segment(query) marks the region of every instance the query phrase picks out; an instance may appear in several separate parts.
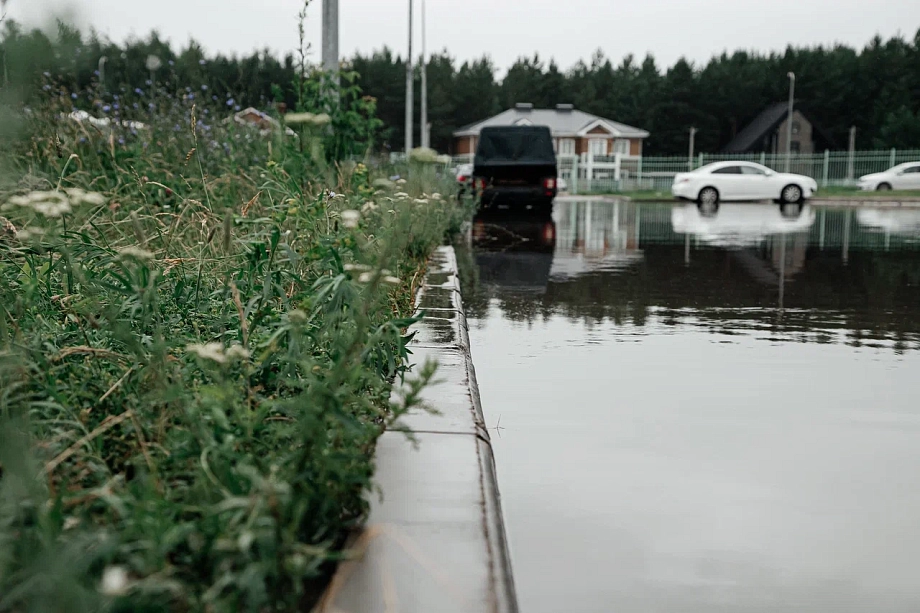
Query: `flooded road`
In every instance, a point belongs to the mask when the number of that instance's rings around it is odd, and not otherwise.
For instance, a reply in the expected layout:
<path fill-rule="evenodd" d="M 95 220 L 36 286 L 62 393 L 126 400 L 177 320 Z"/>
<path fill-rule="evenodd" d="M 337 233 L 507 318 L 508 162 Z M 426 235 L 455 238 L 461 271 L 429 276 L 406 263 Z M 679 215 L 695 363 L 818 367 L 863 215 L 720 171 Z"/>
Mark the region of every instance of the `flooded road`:
<path fill-rule="evenodd" d="M 472 228 L 472 252 L 458 254 L 468 270 L 463 289 L 483 406 L 492 435 L 521 611 L 525 613 L 594 612 L 920 612 L 920 287 L 920 211 L 804 209 L 798 217 L 783 217 L 776 205 L 724 205 L 714 218 L 701 217 L 693 205 L 557 202 L 552 220 L 477 219 Z"/>

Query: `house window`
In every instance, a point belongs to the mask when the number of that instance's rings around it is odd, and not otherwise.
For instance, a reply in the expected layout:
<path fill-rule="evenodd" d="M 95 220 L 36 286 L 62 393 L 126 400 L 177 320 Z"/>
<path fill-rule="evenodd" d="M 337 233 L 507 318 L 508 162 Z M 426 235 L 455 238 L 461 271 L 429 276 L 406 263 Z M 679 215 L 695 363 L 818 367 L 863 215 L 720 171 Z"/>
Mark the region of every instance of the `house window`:
<path fill-rule="evenodd" d="M 575 155 L 575 139 L 559 139 L 559 148 L 558 153 L 561 155 Z"/>
<path fill-rule="evenodd" d="M 796 121 L 793 121 L 792 126 L 792 134 L 795 135 L 799 134 L 801 130 L 801 126 L 800 122 Z"/>
<path fill-rule="evenodd" d="M 607 155 L 607 139 L 591 139 L 589 142 L 589 151 L 592 156 L 600 156 Z"/>
<path fill-rule="evenodd" d="M 620 155 L 626 156 L 630 155 L 630 141 L 626 139 L 617 139 L 614 143 L 613 154 L 615 155 L 619 154 Z"/>
<path fill-rule="evenodd" d="M 793 140 L 790 145 L 790 149 L 792 153 L 799 153 L 801 150 L 801 145 L 799 141 L 795 140 Z"/>

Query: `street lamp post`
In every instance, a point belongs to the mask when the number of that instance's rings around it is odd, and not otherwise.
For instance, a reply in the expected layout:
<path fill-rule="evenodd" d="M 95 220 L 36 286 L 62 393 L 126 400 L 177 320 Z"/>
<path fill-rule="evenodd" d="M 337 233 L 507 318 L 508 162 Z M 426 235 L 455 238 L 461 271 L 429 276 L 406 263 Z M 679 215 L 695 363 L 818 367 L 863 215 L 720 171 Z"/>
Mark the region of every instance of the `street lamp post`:
<path fill-rule="evenodd" d="M 698 131 L 696 127 L 691 127 L 690 130 L 689 151 L 688 162 L 688 171 L 692 171 L 693 169 L 694 152 L 695 146 L 695 136 Z"/>
<path fill-rule="evenodd" d="M 406 84 L 405 134 L 405 149 L 407 156 L 410 152 L 413 144 L 413 111 L 414 107 L 413 90 L 413 59 L 412 55 L 413 11 L 413 0 L 409 0 L 408 46 Z"/>
<path fill-rule="evenodd" d="M 795 82 L 796 77 L 794 72 L 789 72 L 788 76 L 790 80 L 789 97 L 788 109 L 787 128 L 786 158 L 785 169 L 787 173 L 791 170 L 792 143 L 793 129 L 794 102 Z"/>
<path fill-rule="evenodd" d="M 338 84 L 338 78 L 340 57 L 339 52 L 339 19 L 338 0 L 323 0 L 322 7 L 322 60 L 323 70 Z"/>
<path fill-rule="evenodd" d="M 421 134 L 421 146 L 426 148 L 430 147 L 430 138 L 428 130 L 428 102 L 427 79 L 426 35 L 426 4 L 425 0 L 421 0 L 421 10 L 422 26 L 421 35 L 422 41 L 421 70 L 421 120 L 420 124 Z"/>

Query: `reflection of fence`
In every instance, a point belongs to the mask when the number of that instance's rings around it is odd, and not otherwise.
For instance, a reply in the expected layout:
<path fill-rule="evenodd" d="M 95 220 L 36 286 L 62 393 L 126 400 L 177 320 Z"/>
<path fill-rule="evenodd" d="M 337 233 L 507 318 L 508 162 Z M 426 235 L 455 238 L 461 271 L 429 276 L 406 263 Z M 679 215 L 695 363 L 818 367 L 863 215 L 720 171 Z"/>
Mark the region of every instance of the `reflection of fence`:
<path fill-rule="evenodd" d="M 662 157 L 601 156 L 588 153 L 575 156 L 558 156 L 559 176 L 566 180 L 572 193 L 591 193 L 636 190 L 669 190 L 675 175 L 717 161 L 747 161 L 759 163 L 780 172 L 788 171 L 813 177 L 822 187 L 854 185 L 860 176 L 883 171 L 903 162 L 920 161 L 920 150 L 900 150 L 893 149 L 861 152 L 833 151 L 811 154 L 793 154 L 790 158 L 783 154 L 700 154 L 690 159 L 686 156 Z M 454 157 L 455 164 L 472 163 L 472 155 Z"/>

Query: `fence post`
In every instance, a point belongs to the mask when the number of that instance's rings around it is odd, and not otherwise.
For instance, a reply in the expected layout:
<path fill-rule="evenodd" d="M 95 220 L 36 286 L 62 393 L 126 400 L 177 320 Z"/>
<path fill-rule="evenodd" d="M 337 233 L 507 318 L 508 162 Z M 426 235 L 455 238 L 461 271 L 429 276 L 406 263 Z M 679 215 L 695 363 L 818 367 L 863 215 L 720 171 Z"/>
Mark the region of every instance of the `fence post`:
<path fill-rule="evenodd" d="M 829 169 L 830 151 L 826 149 L 824 154 L 823 177 L 823 182 L 822 187 L 828 187 Z"/>
<path fill-rule="evenodd" d="M 640 156 L 638 160 L 637 167 L 637 189 L 642 189 L 642 180 L 643 162 L 643 158 Z"/>
<path fill-rule="evenodd" d="M 704 153 L 700 152 L 702 153 L 699 153 L 699 160 L 698 167 L 702 167 L 704 164 Z"/>
<path fill-rule="evenodd" d="M 761 165 L 766 166 L 766 152 L 761 152 L 760 161 Z"/>
<path fill-rule="evenodd" d="M 896 148 L 892 148 L 891 150 L 890 159 L 890 163 L 889 167 L 894 167 L 896 164 Z"/>
<path fill-rule="evenodd" d="M 614 177 L 617 182 L 620 182 L 621 178 L 621 154 L 616 152 L 615 157 Z"/>

